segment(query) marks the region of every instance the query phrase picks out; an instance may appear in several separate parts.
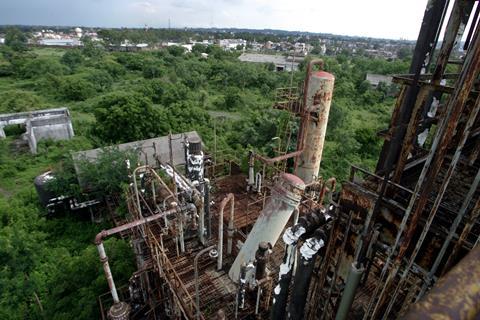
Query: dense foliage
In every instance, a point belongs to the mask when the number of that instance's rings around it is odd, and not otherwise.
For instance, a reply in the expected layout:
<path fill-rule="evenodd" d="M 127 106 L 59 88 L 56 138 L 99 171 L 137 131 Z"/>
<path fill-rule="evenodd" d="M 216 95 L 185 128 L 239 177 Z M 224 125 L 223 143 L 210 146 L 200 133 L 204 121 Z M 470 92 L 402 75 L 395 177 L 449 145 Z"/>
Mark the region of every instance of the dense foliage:
<path fill-rule="evenodd" d="M 108 289 L 92 241 L 94 236 L 102 227 L 73 216 L 47 217 L 38 202 L 32 183 L 35 176 L 49 169 L 66 166 L 70 152 L 183 131 L 197 130 L 212 151 L 215 127 L 217 135 L 217 150 L 238 155 L 238 161 L 245 158 L 247 150 L 251 148 L 272 156 L 287 125 L 292 128 L 294 138 L 298 125 L 286 112 L 272 109 L 276 88 L 290 85 L 290 74 L 273 72 L 270 65 L 240 63 L 236 54 L 223 51 L 217 47 L 196 46 L 191 54 L 179 48 L 137 53 L 108 53 L 89 41 L 83 50 L 38 49 L 26 50 L 23 37 L 12 31 L 6 46 L 0 47 L 0 112 L 14 112 L 67 105 L 72 114 L 77 137 L 73 140 L 54 143 L 48 140 L 39 145 L 39 154 L 34 156 L 20 146 L 15 135 L 0 141 L 0 289 L 0 319 L 94 319 L 98 313 L 96 297 Z M 321 171 L 324 177 L 336 176 L 340 181 L 347 176 L 350 162 L 369 168 L 374 166 L 381 144 L 375 132 L 386 126 L 393 101 L 390 87 L 373 88 L 364 81 L 366 72 L 387 74 L 407 71 L 407 63 L 403 61 L 388 61 L 340 55 L 326 59 L 326 69 L 335 75 L 336 83 Z M 133 264 L 127 242 L 111 238 L 106 244 L 111 260 L 116 282 L 121 285 L 128 279 Z M 125 36 L 104 30 L 101 35 L 116 43 Z M 302 81 L 304 72 L 295 72 L 292 81 L 295 86 Z M 203 51 L 210 53 L 207 60 L 200 55 Z M 288 149 L 293 150 L 296 142 L 292 140 Z M 90 168 L 95 176 L 98 168 Z"/>

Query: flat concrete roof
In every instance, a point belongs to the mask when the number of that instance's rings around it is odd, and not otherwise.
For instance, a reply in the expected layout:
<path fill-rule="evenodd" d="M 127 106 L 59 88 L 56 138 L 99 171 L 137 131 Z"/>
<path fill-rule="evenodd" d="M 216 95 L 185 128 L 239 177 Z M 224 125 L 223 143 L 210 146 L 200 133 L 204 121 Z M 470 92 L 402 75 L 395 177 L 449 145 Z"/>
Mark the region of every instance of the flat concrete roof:
<path fill-rule="evenodd" d="M 167 136 L 160 137 L 144 140 L 131 142 L 107 147 L 88 150 L 76 152 L 71 155 L 75 163 L 82 159 L 85 159 L 94 162 L 102 151 L 102 150 L 115 147 L 122 151 L 129 150 L 138 150 L 140 162 L 145 165 L 155 165 L 156 161 L 155 157 L 157 156 L 161 162 L 168 163 L 170 162 L 169 144 L 169 137 Z M 196 131 L 195 131 L 176 134 L 172 134 L 172 152 L 174 165 L 182 165 L 185 163 L 184 148 L 183 142 L 185 137 L 189 140 L 193 138 L 201 139 Z"/>
<path fill-rule="evenodd" d="M 261 54 L 253 53 L 243 53 L 239 56 L 239 60 L 244 62 L 263 63 L 273 63 L 276 65 L 286 66 L 290 68 L 293 63 L 293 67 L 296 68 L 301 60 L 304 60 L 299 57 L 294 58 L 299 60 L 296 62 L 292 62 L 292 58 L 290 56 L 287 60 L 287 57 L 280 55 Z"/>

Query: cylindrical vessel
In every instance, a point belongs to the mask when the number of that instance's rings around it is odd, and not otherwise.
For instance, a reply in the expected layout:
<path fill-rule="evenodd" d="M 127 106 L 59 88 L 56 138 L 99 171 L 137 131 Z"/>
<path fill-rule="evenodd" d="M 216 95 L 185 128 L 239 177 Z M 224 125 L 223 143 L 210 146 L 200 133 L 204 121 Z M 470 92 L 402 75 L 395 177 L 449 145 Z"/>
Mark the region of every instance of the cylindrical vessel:
<path fill-rule="evenodd" d="M 304 182 L 295 175 L 284 173 L 280 177 L 277 183 L 272 189 L 272 194 L 259 216 L 235 260 L 229 272 L 229 277 L 236 283 L 239 278 L 240 267 L 242 263 L 247 263 L 254 260 L 256 251 L 260 242 L 266 242 L 274 246 L 281 234 L 292 213 L 298 206 L 300 202 L 302 193 L 305 188 Z"/>
<path fill-rule="evenodd" d="M 48 205 L 50 200 L 56 197 L 55 193 L 50 190 L 48 185 L 51 181 L 55 180 L 55 177 L 51 171 L 48 171 L 38 176 L 34 179 L 34 185 L 40 200 L 43 206 L 47 206 Z"/>
<path fill-rule="evenodd" d="M 306 97 L 305 113 L 302 122 L 304 127 L 302 128 L 303 132 L 303 152 L 296 158 L 296 175 L 302 179 L 307 184 L 311 183 L 318 174 L 320 167 L 330 108 L 333 92 L 335 78 L 332 74 L 322 71 L 313 71 L 308 76 L 307 87 L 305 91 Z"/>

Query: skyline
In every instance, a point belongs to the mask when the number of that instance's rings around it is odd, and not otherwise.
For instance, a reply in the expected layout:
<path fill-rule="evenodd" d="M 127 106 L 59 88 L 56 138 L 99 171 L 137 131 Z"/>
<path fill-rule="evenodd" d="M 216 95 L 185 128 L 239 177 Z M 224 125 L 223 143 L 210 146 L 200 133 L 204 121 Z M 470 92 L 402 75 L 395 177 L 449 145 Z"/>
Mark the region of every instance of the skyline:
<path fill-rule="evenodd" d="M 250 0 L 171 0 L 167 1 L 155 0 L 85 0 L 80 2 L 56 0 L 38 0 L 33 3 L 27 0 L 3 0 L 0 4 L 0 25 L 80 26 L 106 28 L 140 28 L 146 25 L 153 28 L 165 28 L 169 26 L 169 20 L 172 28 L 209 28 L 270 29 L 378 38 L 416 40 L 427 0 L 406 0 L 400 3 L 388 0 L 366 0 L 361 2 L 351 1 L 346 11 L 344 2 L 303 0 L 296 6 L 285 0 L 262 0 L 258 1 Z"/>

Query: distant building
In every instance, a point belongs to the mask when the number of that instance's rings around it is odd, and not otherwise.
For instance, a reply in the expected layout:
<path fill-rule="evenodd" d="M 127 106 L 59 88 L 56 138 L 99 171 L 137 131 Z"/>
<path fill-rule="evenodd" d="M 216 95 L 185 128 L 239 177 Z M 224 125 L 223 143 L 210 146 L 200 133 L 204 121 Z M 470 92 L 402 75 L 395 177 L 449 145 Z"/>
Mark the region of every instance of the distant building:
<path fill-rule="evenodd" d="M 1 37 L 0 40 L 0 44 L 4 44 L 5 42 L 5 38 Z"/>
<path fill-rule="evenodd" d="M 217 44 L 225 50 L 236 50 L 240 45 L 244 51 L 247 44 L 247 41 L 242 39 L 221 39 L 217 41 Z"/>
<path fill-rule="evenodd" d="M 7 114 L 0 114 L 0 138 L 6 138 L 4 127 L 11 125 L 24 125 L 26 130 L 23 137 L 28 143 L 31 153 L 37 154 L 37 142 L 44 139 L 63 140 L 71 139 L 74 135 L 70 114 L 67 108 L 61 108 L 57 109 L 51 109 L 17 113 Z"/>
<path fill-rule="evenodd" d="M 239 60 L 244 62 L 259 63 L 274 63 L 276 71 L 287 71 L 298 70 L 299 62 L 304 59 L 296 56 L 294 60 L 293 57 L 285 57 L 281 55 L 258 54 L 256 53 L 243 53 L 239 58 Z"/>
<path fill-rule="evenodd" d="M 383 75 L 377 74 L 367 74 L 366 77 L 366 81 L 368 82 L 375 88 L 382 82 L 389 85 L 392 83 L 392 76 Z"/>
<path fill-rule="evenodd" d="M 39 39 L 38 44 L 45 46 L 80 46 L 83 44 L 82 43 L 79 39 L 75 38 L 62 38 L 58 39 Z"/>

